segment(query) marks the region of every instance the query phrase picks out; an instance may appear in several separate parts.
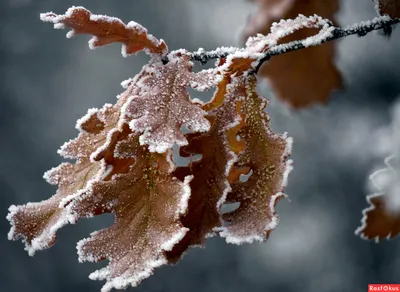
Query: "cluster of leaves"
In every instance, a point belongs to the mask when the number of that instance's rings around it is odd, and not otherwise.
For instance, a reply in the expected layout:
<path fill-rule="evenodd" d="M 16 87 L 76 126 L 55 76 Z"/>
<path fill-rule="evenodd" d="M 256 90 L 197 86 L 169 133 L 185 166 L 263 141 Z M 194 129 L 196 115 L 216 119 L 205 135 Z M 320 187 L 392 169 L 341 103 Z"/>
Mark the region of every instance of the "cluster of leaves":
<path fill-rule="evenodd" d="M 264 112 L 268 102 L 256 93 L 257 78 L 252 74 L 248 74 L 260 54 L 279 36 L 254 37 L 247 47 L 217 61 L 215 68 L 193 72 L 189 53 L 183 49 L 170 52 L 164 42 L 147 33 L 145 28 L 135 22 L 123 23 L 120 19 L 94 14 L 82 7 L 72 7 L 63 15 L 48 13 L 40 15 L 42 20 L 53 23 L 55 28 L 69 28 L 68 37 L 78 34 L 92 34 L 89 46 L 93 48 L 114 42 L 122 42 L 122 55 L 130 55 L 143 50 L 150 55 L 150 60 L 135 77 L 123 82 L 126 91 L 119 95 L 116 104 L 106 104 L 101 109 L 91 108 L 86 115 L 77 121 L 78 137 L 62 145 L 59 152 L 64 158 L 76 159 L 75 163 L 63 163 L 45 173 L 44 177 L 49 183 L 59 185 L 56 194 L 48 200 L 19 206 L 11 206 L 8 218 L 12 224 L 9 239 L 23 239 L 30 255 L 54 245 L 57 230 L 68 223 L 105 213 L 114 213 L 115 221 L 112 226 L 93 233 L 90 238 L 81 240 L 77 246 L 80 262 L 110 259 L 108 266 L 91 274 L 89 278 L 107 281 L 102 291 L 136 285 L 151 274 L 154 268 L 164 264 L 177 262 L 190 247 L 203 245 L 207 237 L 218 234 L 229 242 L 238 244 L 266 240 L 270 231 L 276 227 L 279 219 L 275 211 L 275 203 L 284 196 L 283 191 L 291 165 L 291 160 L 287 160 L 291 150 L 291 137 L 272 133 L 269 127 L 269 116 Z M 175 167 L 171 149 L 175 143 L 180 146 L 180 155 L 185 156 L 200 154 L 202 158 L 184 167 Z M 189 98 L 187 86 L 197 90 L 206 90 L 217 87 L 211 102 L 205 103 Z M 240 203 L 236 210 L 223 214 L 220 209 L 224 203 Z M 247 181 L 241 180 L 241 174 L 251 174 Z M 307 26 L 321 19 L 307 20 Z M 186 135 L 182 131 L 183 126 L 190 130 Z"/>
<path fill-rule="evenodd" d="M 93 233 L 77 245 L 79 260 L 95 262 L 108 259 L 108 266 L 92 273 L 90 279 L 106 280 L 103 292 L 137 285 L 160 265 L 177 262 L 191 246 L 203 246 L 207 237 L 218 235 L 235 244 L 266 240 L 279 221 L 275 206 L 279 199 L 286 196 L 283 191 L 293 164 L 289 158 L 292 140 L 287 134 L 274 134 L 269 128 L 269 117 L 265 111 L 268 101 L 256 93 L 258 70 L 266 53 L 283 43 L 300 38 L 300 45 L 311 48 L 271 60 L 260 71 L 270 79 L 277 93 L 295 108 L 325 101 L 331 89 L 341 85 L 341 78 L 333 64 L 333 45 L 315 46 L 331 38 L 335 29 L 332 22 L 316 15 L 311 17 L 295 16 L 302 11 L 308 14 L 321 13 L 331 18 L 337 9 L 337 1 L 273 0 L 259 0 L 261 7 L 256 22 L 252 17 L 246 34 L 247 41 L 244 48 L 230 50 L 216 49 L 218 59 L 214 68 L 193 73 L 193 54 L 182 49 L 169 52 L 165 42 L 150 35 L 144 27 L 133 21 L 126 24 L 117 18 L 94 14 L 82 7 L 72 7 L 64 14 L 47 13 L 40 15 L 43 21 L 53 23 L 56 29 L 69 28 L 67 38 L 79 33 L 92 35 L 88 45 L 93 49 L 114 42 L 122 43 L 122 53 L 124 57 L 144 50 L 150 57 L 149 63 L 134 77 L 123 82 L 124 92 L 118 96 L 115 104 L 106 104 L 100 109 L 89 109 L 87 114 L 77 121 L 78 136 L 62 146 L 59 152 L 64 158 L 75 159 L 74 163 L 63 163 L 45 173 L 44 177 L 50 184 L 59 185 L 56 194 L 47 200 L 18 206 L 11 206 L 7 217 L 12 226 L 8 236 L 10 240 L 22 239 L 29 254 L 51 247 L 55 242 L 58 229 L 77 220 L 111 212 L 116 219 L 112 226 Z M 200 155 L 201 159 L 180 167 L 175 166 L 172 150 L 173 145 L 179 145 L 181 157 Z M 216 88 L 211 100 L 206 103 L 190 98 L 187 87 L 200 91 Z M 222 208 L 225 203 L 235 203 L 239 206 L 233 211 L 222 213 Z M 382 0 L 381 10 L 397 6 Z M 312 80 L 315 94 L 310 95 L 307 86 Z M 314 75 L 323 75 L 324 82 L 315 82 Z M 273 22 L 282 17 L 294 17 L 286 21 Z M 304 28 L 313 30 L 312 36 L 304 33 Z M 262 26 L 266 30 L 261 34 L 256 34 Z M 250 175 L 246 181 L 242 175 Z M 190 132 L 184 133 L 183 126 Z"/>

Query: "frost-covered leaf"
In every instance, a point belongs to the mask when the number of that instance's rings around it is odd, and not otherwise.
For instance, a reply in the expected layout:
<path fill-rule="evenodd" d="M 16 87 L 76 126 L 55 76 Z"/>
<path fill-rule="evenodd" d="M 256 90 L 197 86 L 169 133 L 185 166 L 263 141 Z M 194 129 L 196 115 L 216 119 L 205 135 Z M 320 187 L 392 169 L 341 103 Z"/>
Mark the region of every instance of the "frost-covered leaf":
<path fill-rule="evenodd" d="M 144 71 L 148 74 L 136 85 L 140 88 L 140 94 L 132 95 L 125 110 L 125 114 L 131 120 L 129 125 L 134 132 L 143 132 L 140 141 L 141 145 L 149 145 L 150 152 L 157 152 L 162 153 L 173 146 L 175 143 L 181 146 L 187 144 L 187 140 L 181 132 L 181 127 L 185 126 L 189 129 L 196 132 L 207 132 L 210 128 L 210 122 L 204 117 L 205 113 L 200 104 L 191 101 L 187 91 L 187 87 L 191 86 L 195 89 L 205 90 L 214 86 L 222 79 L 222 75 L 212 74 L 209 70 L 197 73 L 192 72 L 192 64 L 189 56 L 184 50 L 172 52 L 168 56 L 169 62 L 165 65 L 160 61 L 154 61 L 144 67 Z"/>
<path fill-rule="evenodd" d="M 393 213 L 389 212 L 386 199 L 384 194 L 375 194 L 367 197 L 367 200 L 370 205 L 369 207 L 363 210 L 363 217 L 361 221 L 362 225 L 358 227 L 355 233 L 363 238 L 368 240 L 375 239 L 376 243 L 383 239 L 390 239 L 396 236 L 400 233 L 400 214 Z"/>
<path fill-rule="evenodd" d="M 59 166 L 50 170 L 45 173 L 44 177 L 49 183 L 58 185 L 58 189 L 55 195 L 49 199 L 34 203 L 30 203 L 20 206 L 11 206 L 7 218 L 11 222 L 12 227 L 9 233 L 9 239 L 22 239 L 26 246 L 26 250 L 32 255 L 38 250 L 42 250 L 48 248 L 54 244 L 57 230 L 66 224 L 75 222 L 77 218 L 64 209 L 62 202 L 71 196 L 79 196 L 93 181 L 101 178 L 105 171 L 105 166 L 103 162 L 91 163 L 89 156 L 96 148 L 96 144 L 92 143 L 104 130 L 104 122 L 100 120 L 96 109 L 91 109 L 86 116 L 78 120 L 77 127 L 82 131 L 79 137 L 73 141 L 77 142 L 72 145 L 76 145 L 68 150 L 74 150 L 68 153 L 72 158 L 79 158 L 75 164 L 69 163 L 63 163 Z"/>
<path fill-rule="evenodd" d="M 269 117 L 264 111 L 267 104 L 266 100 L 259 97 L 255 91 L 256 81 L 254 75 L 243 79 L 242 89 L 245 97 L 240 110 L 244 117 L 244 122 L 239 131 L 239 136 L 246 144 L 245 150 L 239 154 L 238 159 L 230 172 L 241 172 L 250 169 L 251 175 L 247 181 L 238 180 L 231 182 L 232 191 L 227 195 L 226 203 L 240 203 L 239 207 L 232 212 L 224 214 L 223 218 L 227 221 L 228 226 L 218 228 L 221 236 L 226 238 L 227 242 L 239 244 L 245 242 L 262 241 L 267 239 L 269 232 L 276 227 L 279 219 L 275 211 L 275 205 L 279 198 L 283 197 L 283 189 L 286 184 L 287 176 L 291 169 L 291 160 L 285 160 L 290 155 L 292 139 L 284 135 L 277 135 L 272 133 L 268 125 Z M 233 175 L 231 180 L 237 176 Z"/>
<path fill-rule="evenodd" d="M 222 220 L 220 213 L 220 209 L 230 188 L 227 178 L 231 167 L 237 156 L 228 148 L 227 141 L 227 135 L 235 125 L 239 123 L 240 117 L 236 109 L 236 102 L 240 99 L 239 92 L 224 79 L 219 85 L 218 89 L 215 94 L 213 100 L 223 100 L 223 104 L 207 113 L 212 125 L 210 131 L 206 133 L 192 133 L 187 135 L 189 142 L 188 146 L 183 146 L 180 150 L 181 156 L 186 157 L 196 154 L 203 155 L 199 161 L 191 162 L 188 167 L 178 167 L 174 173 L 181 180 L 188 175 L 193 175 L 194 177 L 190 184 L 192 191 L 191 196 L 189 200 L 188 211 L 182 218 L 183 225 L 189 229 L 186 235 L 180 243 L 178 243 L 168 255 L 170 261 L 176 262 L 188 248 L 190 246 L 194 246 L 203 245 L 207 236 L 213 235 L 213 228 L 221 226 Z"/>
<path fill-rule="evenodd" d="M 122 156 L 130 156 L 134 159 L 114 159 L 114 165 L 130 165 L 121 173 L 121 167 L 114 167 L 106 180 L 93 183 L 90 189 L 83 195 L 72 202 L 68 208 L 83 217 L 104 212 L 111 212 L 115 214 L 115 223 L 110 227 L 93 233 L 91 237 L 83 240 L 78 243 L 79 260 L 96 262 L 108 258 L 110 262 L 107 267 L 94 272 L 90 275 L 90 279 L 107 280 L 106 284 L 102 287 L 102 292 L 109 291 L 113 288 L 122 289 L 130 285 L 135 286 L 153 273 L 154 268 L 167 263 L 166 252 L 171 250 L 185 235 L 188 230 L 180 222 L 180 216 L 186 213 L 190 191 L 189 183 L 191 176 L 184 178 L 183 182 L 172 176 L 171 172 L 174 168 L 171 159 L 171 151 L 161 154 L 148 152 L 147 147 L 140 146 L 137 134 L 125 135 L 125 140 L 120 140 L 120 145 L 124 145 L 119 150 Z"/>
<path fill-rule="evenodd" d="M 50 247 L 55 243 L 57 230 L 68 223 L 75 223 L 76 217 L 65 210 L 60 204 L 62 200 L 71 195 L 81 193 L 91 182 L 100 178 L 105 169 L 100 162 L 92 164 L 88 159 L 82 160 L 76 164 L 64 163 L 57 167 L 52 169 L 45 174 L 45 178 L 53 184 L 58 184 L 58 190 L 54 196 L 44 201 L 17 206 L 13 205 L 9 208 L 9 213 L 7 218 L 11 223 L 12 227 L 8 235 L 10 240 L 22 239 L 25 244 L 25 248 L 32 257 L 36 251 L 45 249 Z"/>
<path fill-rule="evenodd" d="M 386 14 L 393 18 L 400 18 L 400 2 L 397 0 L 375 0 L 376 4 L 378 7 L 379 13 L 382 15 Z"/>
<path fill-rule="evenodd" d="M 99 15 L 93 14 L 88 10 L 83 7 L 71 7 L 62 15 L 58 15 L 52 12 L 42 13 L 40 17 L 42 21 L 54 23 L 54 28 L 59 29 L 68 28 L 72 29 L 68 32 L 67 37 L 69 38 L 76 34 L 88 34 L 93 36 L 89 42 L 90 49 L 116 42 L 123 43 L 122 52 L 123 56 L 127 56 L 138 52 L 144 50 L 149 54 L 163 55 L 167 53 L 168 49 L 164 41 L 156 39 L 154 36 L 150 35 L 144 27 L 134 21 L 124 24 L 120 19 L 103 15 Z"/>
<path fill-rule="evenodd" d="M 285 101 L 292 107 L 297 108 L 308 106 L 317 103 L 325 103 L 328 99 L 333 89 L 342 87 L 342 80 L 340 74 L 334 64 L 334 58 L 335 46 L 334 42 L 329 42 L 324 44 L 277 56 L 264 63 L 259 72 L 261 76 L 266 77 L 279 98 Z M 257 12 L 249 18 L 248 24 L 243 32 L 243 40 L 246 41 L 251 36 L 256 36 L 258 32 L 264 35 L 269 34 L 272 24 L 281 19 L 294 19 L 299 14 L 308 15 L 312 15 L 316 14 L 328 19 L 334 20 L 334 15 L 338 10 L 338 0 L 319 1 L 299 0 L 254 0 L 259 6 Z M 282 39 L 279 43 L 284 43 L 296 40 L 304 39 L 317 33 L 317 29 L 303 29 Z"/>
<path fill-rule="evenodd" d="M 103 179 L 107 172 L 106 162 L 113 153 L 108 153 L 107 148 L 116 136 L 118 132 L 118 123 L 120 116 L 120 109 L 130 95 L 136 88 L 132 85 L 119 99 L 115 105 L 107 104 L 101 109 L 90 109 L 86 115 L 77 121 L 76 127 L 80 132 L 78 137 L 64 144 L 58 152 L 65 157 L 77 159 L 76 163 L 63 163 L 45 173 L 44 177 L 50 183 L 59 186 L 55 196 L 43 201 L 19 206 L 11 206 L 7 217 L 12 225 L 9 235 L 9 239 L 21 239 L 25 242 L 27 250 L 31 256 L 37 251 L 50 247 L 55 242 L 57 230 L 68 223 L 75 223 L 78 217 L 64 208 L 72 199 L 81 196 L 93 182 Z M 103 156 L 107 159 L 102 160 Z"/>

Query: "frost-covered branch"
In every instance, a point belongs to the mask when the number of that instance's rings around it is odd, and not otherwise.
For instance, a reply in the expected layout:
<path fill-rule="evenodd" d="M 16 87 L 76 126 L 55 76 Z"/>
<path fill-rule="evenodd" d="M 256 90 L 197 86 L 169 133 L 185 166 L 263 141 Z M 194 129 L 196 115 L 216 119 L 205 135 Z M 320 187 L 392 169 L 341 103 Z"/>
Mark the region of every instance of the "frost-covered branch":
<path fill-rule="evenodd" d="M 268 50 L 265 54 L 260 60 L 255 70 L 253 70 L 257 73 L 262 64 L 269 59 L 274 56 L 293 51 L 306 48 L 306 47 L 319 45 L 333 40 L 345 37 L 356 34 L 360 36 L 364 36 L 370 32 L 376 30 L 385 29 L 391 26 L 400 22 L 400 18 L 393 19 L 388 16 L 381 16 L 369 21 L 365 21 L 358 23 L 352 25 L 345 28 L 335 27 L 330 34 L 316 42 L 311 43 L 307 45 L 304 40 L 299 40 L 288 43 L 275 46 Z"/>
<path fill-rule="evenodd" d="M 217 49 L 212 51 L 206 51 L 202 48 L 198 49 L 198 51 L 191 53 L 191 59 L 197 61 L 198 61 L 203 64 L 207 63 L 209 60 L 223 58 L 229 55 L 238 51 L 238 48 L 232 47 L 221 47 Z"/>
<path fill-rule="evenodd" d="M 391 26 L 400 22 L 400 18 L 393 19 L 386 15 L 385 16 L 377 17 L 372 20 L 362 22 L 343 28 L 339 27 L 335 27 L 327 34 L 322 35 L 318 33 L 318 38 L 312 39 L 314 37 L 278 45 L 272 47 L 260 58 L 257 66 L 253 73 L 257 73 L 262 64 L 274 56 L 305 48 L 311 46 L 315 46 L 337 39 L 356 34 L 360 36 L 364 36 L 370 32 L 375 30 L 386 29 Z M 191 59 L 194 61 L 198 61 L 203 64 L 212 59 L 225 58 L 229 55 L 237 51 L 239 49 L 232 47 L 224 47 L 211 51 L 206 51 L 203 49 L 199 49 L 198 51 L 191 53 Z"/>

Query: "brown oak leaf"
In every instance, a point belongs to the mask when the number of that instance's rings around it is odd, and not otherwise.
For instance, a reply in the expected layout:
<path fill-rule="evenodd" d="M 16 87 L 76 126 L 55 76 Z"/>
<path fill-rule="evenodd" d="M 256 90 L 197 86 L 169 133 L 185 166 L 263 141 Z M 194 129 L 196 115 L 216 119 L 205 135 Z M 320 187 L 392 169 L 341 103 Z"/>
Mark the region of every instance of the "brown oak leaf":
<path fill-rule="evenodd" d="M 185 126 L 189 129 L 196 132 L 207 132 L 210 128 L 210 122 L 204 117 L 205 112 L 198 103 L 192 102 L 187 91 L 187 87 L 190 86 L 199 90 L 205 90 L 215 86 L 221 81 L 222 76 L 213 71 L 208 70 L 197 73 L 191 71 L 193 65 L 190 61 L 190 57 L 186 51 L 181 50 L 173 52 L 168 55 L 169 62 L 165 65 L 160 61 L 155 61 L 144 67 L 144 71 L 148 74 L 136 85 L 140 88 L 140 94 L 132 95 L 125 109 L 125 115 L 131 120 L 129 124 L 132 130 L 136 132 L 143 132 L 140 138 L 141 145 L 149 145 L 149 151 L 154 152 L 163 153 L 175 144 L 182 146 L 187 144 L 187 140 L 181 132 L 181 127 Z"/>
<path fill-rule="evenodd" d="M 384 194 L 374 194 L 367 197 L 367 200 L 370 205 L 369 207 L 363 210 L 362 225 L 355 230 L 355 234 L 360 236 L 365 239 L 374 239 L 378 242 L 383 239 L 388 239 L 392 238 L 396 236 L 400 233 L 400 215 L 389 211 L 386 205 L 387 201 Z"/>
<path fill-rule="evenodd" d="M 221 236 L 226 238 L 227 242 L 239 244 L 246 242 L 262 241 L 267 239 L 270 231 L 276 227 L 279 218 L 275 211 L 275 205 L 279 198 L 283 197 L 283 189 L 286 184 L 287 176 L 291 169 L 291 160 L 285 160 L 290 155 L 292 138 L 282 135 L 273 134 L 269 127 L 269 117 L 264 111 L 267 104 L 266 100 L 259 97 L 255 90 L 256 80 L 255 76 L 242 77 L 243 86 L 241 86 L 245 97 L 242 104 L 241 111 L 244 117 L 244 122 L 239 131 L 240 139 L 246 143 L 246 149 L 238 155 L 238 159 L 231 171 L 246 173 L 245 169 L 250 169 L 252 173 L 247 181 L 236 180 L 231 182 L 232 191 L 227 195 L 226 203 L 241 203 L 237 209 L 229 213 L 224 214 L 223 218 L 227 221 L 228 226 L 217 228 Z M 238 177 L 236 174 L 231 177 Z"/>
<path fill-rule="evenodd" d="M 92 156 L 94 158 L 96 157 L 98 152 L 103 149 L 102 145 L 107 144 L 107 137 L 110 141 L 115 127 L 116 129 L 120 118 L 120 112 L 121 108 L 126 101 L 129 95 L 124 93 L 124 96 L 119 99 L 116 105 L 105 104 L 101 110 L 93 109 L 88 111 L 88 114 L 79 120 L 77 122 L 76 128 L 80 130 L 79 136 L 65 143 L 61 147 L 58 152 L 62 157 L 73 159 Z M 86 124 L 90 123 L 94 129 L 95 132 L 88 132 L 86 129 Z M 81 124 L 82 120 L 86 123 Z M 90 114 L 95 112 L 95 114 L 90 115 Z M 95 153 L 95 155 L 91 154 Z"/>
<path fill-rule="evenodd" d="M 288 103 L 291 107 L 296 108 L 306 107 L 318 103 L 326 103 L 333 89 L 341 88 L 342 84 L 342 79 L 340 73 L 334 64 L 335 42 L 329 42 L 322 45 L 310 47 L 304 49 L 273 57 L 269 61 L 264 63 L 260 69 L 259 74 L 269 80 L 271 85 L 278 97 Z M 334 15 L 338 10 L 339 6 L 337 0 L 320 1 L 314 0 L 252 0 L 259 5 L 258 11 L 250 17 L 248 23 L 243 32 L 243 40 L 246 41 L 250 36 L 254 36 L 258 33 L 266 35 L 269 33 L 272 23 L 284 19 L 294 19 L 299 14 L 308 15 L 312 15 L 316 14 L 320 16 L 334 21 Z M 285 43 L 296 40 L 304 39 L 315 34 L 319 30 L 313 29 L 302 29 L 282 39 L 279 43 Z"/>
<path fill-rule="evenodd" d="M 11 223 L 12 227 L 9 233 L 9 239 L 17 240 L 21 238 L 25 243 L 27 252 L 32 256 L 37 250 L 41 250 L 51 247 L 55 242 L 57 230 L 69 223 L 75 223 L 78 217 L 64 208 L 72 199 L 81 196 L 93 182 L 103 179 L 107 172 L 106 163 L 113 155 L 112 151 L 107 152 L 107 148 L 119 132 L 120 109 L 130 95 L 135 91 L 136 87 L 132 85 L 120 96 L 118 101 L 115 105 L 107 104 L 100 110 L 91 108 L 86 115 L 77 121 L 76 128 L 80 130 L 78 137 L 64 144 L 58 152 L 68 158 L 77 159 L 76 163 L 63 163 L 45 173 L 44 177 L 50 183 L 59 186 L 55 196 L 43 201 L 19 206 L 11 206 L 7 218 Z M 141 76 L 141 72 L 137 77 L 138 81 Z M 92 155 L 95 160 L 90 159 Z"/>
<path fill-rule="evenodd" d="M 200 161 L 191 162 L 188 167 L 178 167 L 174 173 L 181 180 L 188 175 L 193 175 L 193 179 L 190 183 L 192 193 L 189 200 L 188 211 L 182 218 L 183 225 L 189 229 L 185 237 L 168 253 L 168 257 L 171 262 L 177 262 L 186 250 L 191 246 L 203 246 L 206 238 L 214 234 L 213 228 L 221 226 L 222 220 L 220 213 L 220 209 L 230 188 L 229 183 L 227 178 L 231 167 L 236 159 L 236 155 L 228 148 L 228 134 L 235 125 L 239 123 L 241 118 L 236 109 L 236 104 L 241 96 L 236 87 L 229 85 L 229 80 L 225 79 L 218 85 L 218 88 L 211 102 L 212 105 L 207 104 L 202 107 L 210 109 L 207 116 L 212 125 L 210 131 L 206 133 L 193 133 L 187 134 L 189 144 L 180 148 L 180 155 L 184 157 L 189 157 L 194 154 L 202 154 Z M 221 105 L 219 104 L 222 99 L 224 101 Z M 236 137 L 236 133 L 230 133 Z"/>
<path fill-rule="evenodd" d="M 72 30 L 66 35 L 69 38 L 76 34 L 89 34 L 93 36 L 89 43 L 90 49 L 116 42 L 123 43 L 122 52 L 122 56 L 127 56 L 138 52 L 144 50 L 149 54 L 163 55 L 167 53 L 168 49 L 164 41 L 156 39 L 154 36 L 150 35 L 144 27 L 134 21 L 124 24 L 120 19 L 103 15 L 99 15 L 93 14 L 88 10 L 83 7 L 72 7 L 68 9 L 64 15 L 58 15 L 52 12 L 44 13 L 40 15 L 42 21 L 54 23 L 54 28 L 58 29 L 67 27 Z"/>
<path fill-rule="evenodd" d="M 26 245 L 26 249 L 31 256 L 38 250 L 42 250 L 50 247 L 55 243 L 57 230 L 66 224 L 75 222 L 77 218 L 62 207 L 62 201 L 71 196 L 76 196 L 80 194 L 95 180 L 100 179 L 106 168 L 104 162 L 100 162 L 92 163 L 87 155 L 81 155 L 75 164 L 69 163 L 62 163 L 61 165 L 46 172 L 44 176 L 47 181 L 52 184 L 58 185 L 58 189 L 55 195 L 48 199 L 40 202 L 17 206 L 13 205 L 9 209 L 10 212 L 6 218 L 11 222 L 12 227 L 9 233 L 9 239 L 17 240 L 21 238 Z M 98 135 L 99 129 L 103 128 L 104 124 L 97 117 L 97 111 L 91 110 L 87 113 L 91 116 L 81 123 L 81 127 L 85 130 L 85 135 L 93 138 Z M 90 143 L 82 143 L 81 148 L 90 153 L 95 150 L 95 146 Z"/>
<path fill-rule="evenodd" d="M 400 2 L 397 0 L 375 0 L 377 3 L 380 14 L 384 14 L 388 15 L 393 18 L 400 18 Z"/>
<path fill-rule="evenodd" d="M 90 279 L 108 280 L 102 288 L 102 292 L 109 291 L 113 288 L 122 289 L 130 285 L 135 286 L 153 273 L 154 268 L 167 263 L 166 252 L 171 250 L 185 235 L 188 230 L 180 223 L 180 216 L 186 213 L 190 191 L 189 183 L 192 177 L 185 177 L 183 182 L 170 175 L 174 168 L 170 151 L 162 154 L 148 152 L 147 147 L 139 145 L 139 135 L 130 133 L 129 128 L 125 127 L 124 131 L 128 131 L 128 135 L 124 135 L 126 140 L 120 140 L 122 146 L 119 150 L 122 156 L 129 156 L 134 157 L 129 166 L 129 171 L 121 173 L 119 168 L 113 168 L 107 179 L 103 181 L 94 182 L 86 193 L 69 204 L 67 208 L 83 217 L 92 214 L 112 211 L 115 215 L 115 223 L 110 227 L 93 233 L 91 237 L 78 242 L 79 261 L 89 261 L 96 262 L 107 258 L 111 261 L 107 267 L 94 272 L 90 275 Z M 113 164 L 126 164 L 127 160 L 121 160 L 119 163 L 116 157 Z"/>

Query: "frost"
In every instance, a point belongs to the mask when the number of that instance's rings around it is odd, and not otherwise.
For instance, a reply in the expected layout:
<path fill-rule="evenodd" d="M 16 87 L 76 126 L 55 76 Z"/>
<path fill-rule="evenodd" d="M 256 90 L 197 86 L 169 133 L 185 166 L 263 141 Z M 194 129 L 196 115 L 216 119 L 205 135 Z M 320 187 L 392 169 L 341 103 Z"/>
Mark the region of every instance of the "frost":
<path fill-rule="evenodd" d="M 77 121 L 75 128 L 81 132 L 86 132 L 85 127 L 86 124 L 92 119 L 96 119 L 96 121 L 99 127 L 103 126 L 102 125 L 102 123 L 97 117 L 98 109 L 96 108 L 91 108 L 93 109 L 89 109 L 86 115 L 79 119 Z"/>

